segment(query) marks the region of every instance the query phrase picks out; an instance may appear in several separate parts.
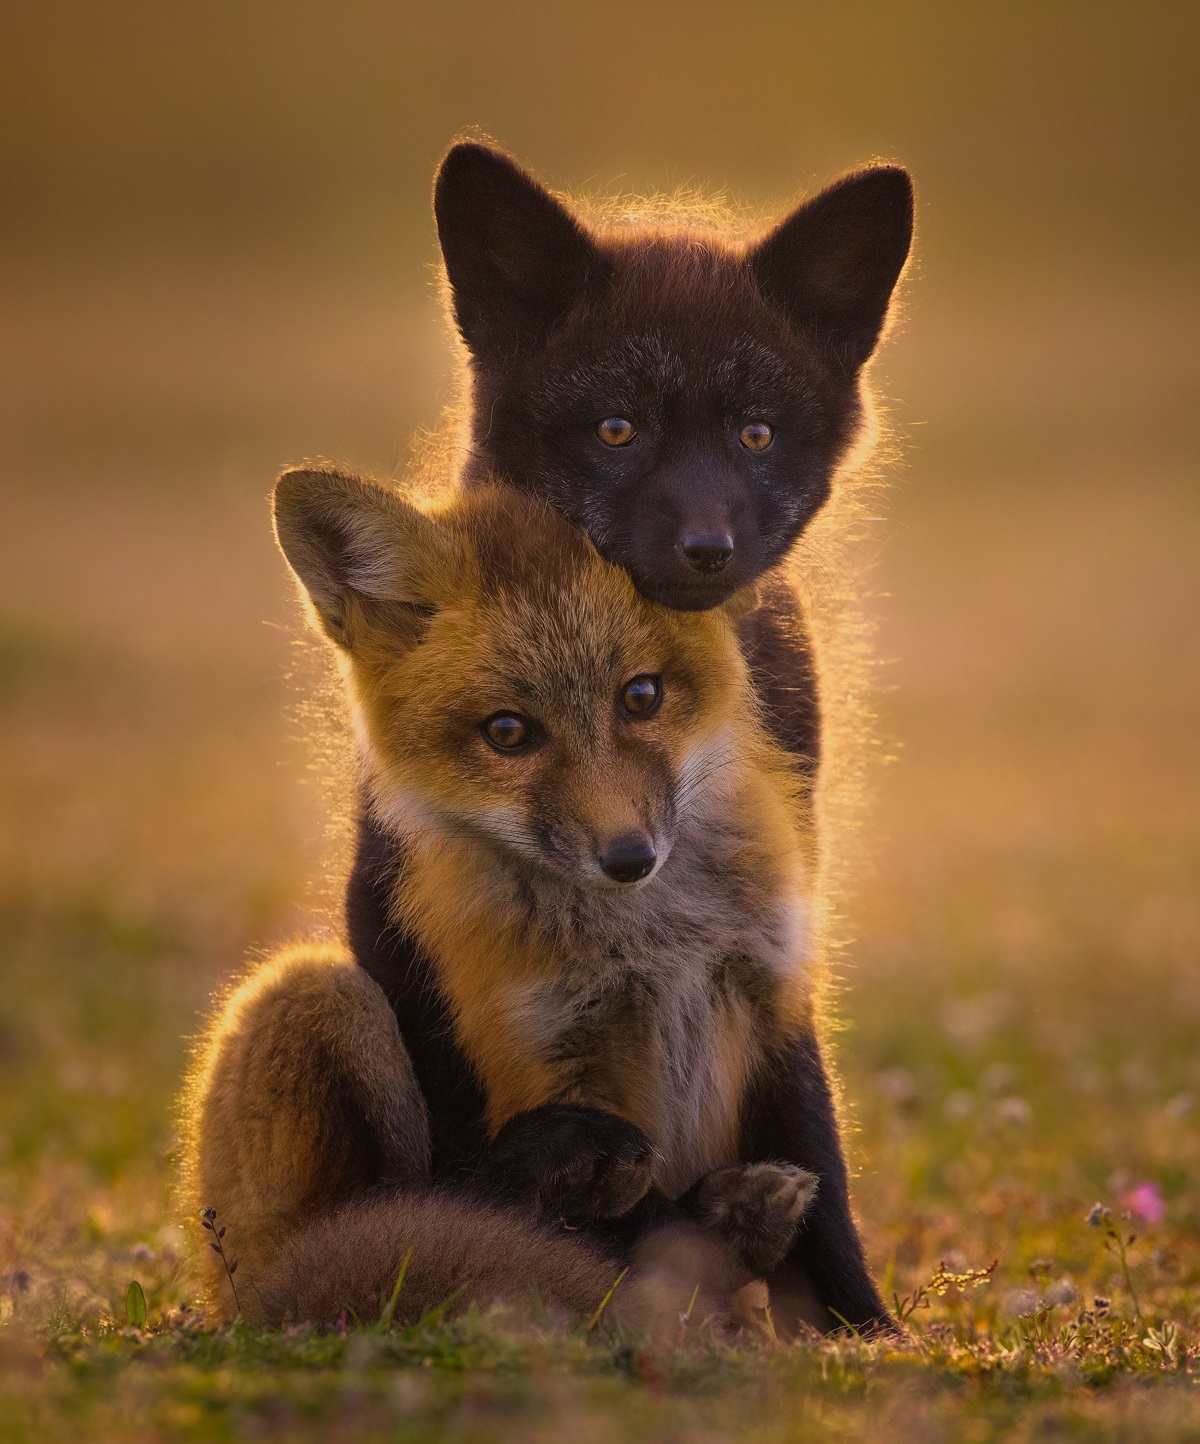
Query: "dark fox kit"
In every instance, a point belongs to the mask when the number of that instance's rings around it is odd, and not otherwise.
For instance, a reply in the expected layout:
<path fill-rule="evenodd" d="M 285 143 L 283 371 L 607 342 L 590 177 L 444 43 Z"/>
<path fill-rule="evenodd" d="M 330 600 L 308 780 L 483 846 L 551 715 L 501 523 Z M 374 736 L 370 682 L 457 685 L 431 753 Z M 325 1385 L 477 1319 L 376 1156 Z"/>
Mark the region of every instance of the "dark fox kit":
<path fill-rule="evenodd" d="M 625 569 L 644 599 L 681 612 L 718 608 L 739 590 L 761 582 L 763 604 L 741 616 L 737 630 L 765 723 L 803 780 L 816 773 L 820 743 L 815 667 L 788 587 L 770 574 L 824 503 L 863 418 L 860 372 L 877 344 L 910 243 L 913 193 L 905 171 L 881 166 L 848 176 L 795 211 L 761 240 L 743 249 L 701 231 L 628 229 L 592 234 L 560 203 L 502 155 L 478 144 L 452 148 L 437 178 L 435 206 L 453 309 L 470 357 L 471 404 L 466 486 L 494 480 L 541 498 L 587 534 L 603 558 Z M 475 1180 L 506 1201 L 552 1197 L 561 1177 L 638 1170 L 650 1147 L 644 1131 L 607 1113 L 584 1117 L 575 1104 L 553 1101 L 509 1119 L 493 1138 L 484 1085 L 455 1032 L 451 1006 L 419 941 L 390 905 L 406 860 L 396 832 L 364 801 L 356 862 L 347 897 L 347 932 L 354 956 L 391 1001 L 429 1116 L 432 1177 L 442 1183 Z M 866 1268 L 853 1218 L 831 1087 L 812 1021 L 798 1022 L 741 1098 L 736 1151 L 741 1162 L 794 1165 L 818 1176 L 819 1188 L 794 1245 L 768 1279 L 780 1310 L 804 1297 L 823 1323 L 872 1327 L 888 1317 Z M 654 1192 L 600 1231 L 629 1240 L 670 1212 L 672 1201 Z M 643 832 L 622 839 L 622 856 L 596 859 L 637 876 L 655 866 L 653 840 Z M 602 1191 L 573 1201 L 578 1222 L 612 1211 Z"/>

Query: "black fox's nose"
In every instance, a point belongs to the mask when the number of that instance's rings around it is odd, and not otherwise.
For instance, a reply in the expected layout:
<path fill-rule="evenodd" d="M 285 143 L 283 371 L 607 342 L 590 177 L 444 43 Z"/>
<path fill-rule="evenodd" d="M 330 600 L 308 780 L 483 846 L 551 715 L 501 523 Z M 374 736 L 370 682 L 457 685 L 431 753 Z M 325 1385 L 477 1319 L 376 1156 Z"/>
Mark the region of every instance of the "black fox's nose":
<path fill-rule="evenodd" d="M 637 831 L 613 839 L 606 844 L 600 855 L 600 865 L 605 874 L 615 881 L 623 883 L 635 882 L 647 876 L 653 869 L 656 859 L 656 852 L 651 838 L 645 832 Z"/>
<path fill-rule="evenodd" d="M 684 534 L 680 544 L 685 559 L 694 570 L 706 575 L 719 573 L 726 565 L 734 554 L 734 540 L 728 532 L 700 534 Z"/>

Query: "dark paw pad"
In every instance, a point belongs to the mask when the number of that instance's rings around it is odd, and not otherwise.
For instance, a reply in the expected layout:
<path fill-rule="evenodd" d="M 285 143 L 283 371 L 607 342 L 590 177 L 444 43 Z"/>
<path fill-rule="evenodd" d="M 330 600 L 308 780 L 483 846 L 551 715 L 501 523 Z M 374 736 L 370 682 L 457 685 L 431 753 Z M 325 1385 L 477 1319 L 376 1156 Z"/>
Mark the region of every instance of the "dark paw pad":
<path fill-rule="evenodd" d="M 721 1235 L 740 1261 L 757 1276 L 767 1273 L 783 1260 L 794 1242 L 802 1216 L 817 1192 L 818 1177 L 803 1168 L 782 1164 L 764 1163 L 734 1166 L 712 1172 L 691 1190 L 684 1203 L 688 1213 L 695 1221 Z"/>

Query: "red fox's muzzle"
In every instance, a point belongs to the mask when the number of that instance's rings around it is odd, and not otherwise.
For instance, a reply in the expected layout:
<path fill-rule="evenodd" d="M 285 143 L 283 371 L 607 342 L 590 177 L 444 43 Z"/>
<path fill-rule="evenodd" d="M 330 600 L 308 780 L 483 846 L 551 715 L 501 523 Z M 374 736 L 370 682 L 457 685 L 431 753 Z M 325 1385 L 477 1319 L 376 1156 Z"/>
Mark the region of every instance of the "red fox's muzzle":
<path fill-rule="evenodd" d="M 508 814 L 517 828 L 526 826 L 536 840 L 540 865 L 573 885 L 605 891 L 622 890 L 650 882 L 669 858 L 675 840 L 677 780 L 659 725 L 656 736 L 643 728 L 621 739 L 619 749 L 608 739 L 578 739 L 573 747 L 551 739 L 541 754 L 530 759 L 530 776 L 508 779 L 515 789 L 527 784 L 519 806 Z M 607 687 L 593 700 L 592 712 L 607 728 L 611 722 Z M 612 726 L 626 728 L 619 719 Z"/>

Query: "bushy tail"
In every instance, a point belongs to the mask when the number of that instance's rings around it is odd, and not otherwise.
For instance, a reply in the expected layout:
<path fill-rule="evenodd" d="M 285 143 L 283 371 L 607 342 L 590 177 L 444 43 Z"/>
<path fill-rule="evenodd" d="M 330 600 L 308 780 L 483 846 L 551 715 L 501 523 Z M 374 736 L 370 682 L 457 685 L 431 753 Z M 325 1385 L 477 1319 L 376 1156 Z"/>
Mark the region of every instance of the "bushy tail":
<path fill-rule="evenodd" d="M 387 1311 L 394 1325 L 409 1325 L 452 1297 L 454 1313 L 471 1304 L 486 1307 L 498 1302 L 527 1313 L 537 1306 L 586 1320 L 593 1314 L 620 1273 L 620 1265 L 591 1248 L 508 1213 L 468 1199 L 430 1192 L 362 1199 L 342 1206 L 294 1232 L 257 1279 L 238 1275 L 240 1300 L 246 1321 L 272 1328 L 303 1321 L 330 1326 L 343 1319 L 373 1324 Z M 403 1268 L 404 1278 L 398 1293 L 394 1289 Z"/>

